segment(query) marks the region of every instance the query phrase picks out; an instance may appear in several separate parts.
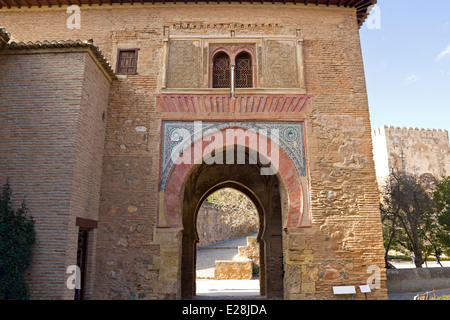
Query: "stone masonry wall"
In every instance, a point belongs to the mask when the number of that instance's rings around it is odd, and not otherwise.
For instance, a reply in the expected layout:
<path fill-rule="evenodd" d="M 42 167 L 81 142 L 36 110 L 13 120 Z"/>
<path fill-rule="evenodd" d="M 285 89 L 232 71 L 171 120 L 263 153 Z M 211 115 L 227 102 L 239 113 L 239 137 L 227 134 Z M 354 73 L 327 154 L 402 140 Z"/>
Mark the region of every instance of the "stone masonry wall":
<path fill-rule="evenodd" d="M 450 288 L 450 268 L 411 268 L 409 269 L 391 269 L 387 270 L 388 285 L 387 286 L 389 293 L 400 293 L 423 292 L 446 289 Z"/>
<path fill-rule="evenodd" d="M 157 111 L 155 95 L 161 92 L 163 74 L 162 70 L 163 26 L 173 23 L 199 21 L 206 23 L 237 22 L 248 24 L 267 23 L 268 18 L 281 26 L 271 36 L 295 35 L 297 28 L 302 32 L 306 93 L 313 96 L 310 108 L 299 113 L 266 113 L 224 114 L 217 112 L 178 114 L 185 119 L 211 120 L 268 121 L 284 120 L 305 122 L 306 152 L 312 228 L 292 230 L 284 234 L 285 279 L 284 290 L 286 299 L 333 299 L 332 287 L 336 285 L 357 285 L 367 280 L 372 266 L 379 268 L 380 287 L 371 295 L 375 299 L 386 299 L 382 237 L 364 72 L 355 10 L 350 8 L 285 4 L 191 4 L 178 3 L 162 5 L 123 5 L 82 7 L 82 24 L 79 30 L 67 30 L 65 8 L 16 9 L 0 10 L 0 20 L 16 41 L 56 39 L 92 39 L 114 66 L 118 48 L 139 48 L 138 75 L 121 77 L 112 86 L 108 113 L 97 244 L 97 259 L 94 297 L 102 299 L 173 299 L 179 297 L 180 232 L 156 229 L 157 219 L 161 113 Z M 245 35 L 264 35 L 266 30 L 246 30 Z M 355 299 L 364 299 L 364 295 L 358 293 Z M 209 30 L 209 36 L 217 31 Z"/>
<path fill-rule="evenodd" d="M 373 131 L 374 151 L 378 180 L 383 180 L 389 173 L 392 168 L 400 171 L 418 175 L 426 174 L 430 174 L 437 178 L 450 175 L 450 145 L 448 132 L 445 130 L 391 127 L 386 126 Z"/>

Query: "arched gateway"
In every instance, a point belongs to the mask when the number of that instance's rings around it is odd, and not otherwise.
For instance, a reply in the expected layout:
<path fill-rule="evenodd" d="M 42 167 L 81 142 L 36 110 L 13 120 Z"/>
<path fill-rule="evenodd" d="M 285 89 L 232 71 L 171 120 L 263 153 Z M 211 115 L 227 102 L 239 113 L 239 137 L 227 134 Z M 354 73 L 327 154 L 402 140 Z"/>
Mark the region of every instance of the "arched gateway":
<path fill-rule="evenodd" d="M 212 193 L 224 187 L 232 187 L 244 193 L 253 201 L 258 211 L 260 223 L 258 238 L 260 246 L 261 268 L 260 293 L 270 298 L 283 298 L 283 249 L 282 228 L 301 227 L 308 227 L 310 222 L 306 186 L 302 123 L 237 123 L 168 122 L 163 124 L 163 155 L 159 215 L 160 227 L 175 228 L 182 228 L 180 261 L 181 297 L 185 299 L 195 296 L 195 279 L 196 247 L 198 240 L 196 221 L 198 210 L 205 199 Z M 293 162 L 288 153 L 297 155 Z"/>

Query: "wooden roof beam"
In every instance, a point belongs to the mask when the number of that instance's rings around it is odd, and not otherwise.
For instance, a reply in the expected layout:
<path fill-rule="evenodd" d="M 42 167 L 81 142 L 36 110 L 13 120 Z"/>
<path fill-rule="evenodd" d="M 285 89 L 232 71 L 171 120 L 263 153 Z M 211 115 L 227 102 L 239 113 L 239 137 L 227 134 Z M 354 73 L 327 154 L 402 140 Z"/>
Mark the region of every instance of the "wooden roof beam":
<path fill-rule="evenodd" d="M 364 7 L 365 4 L 367 8 L 368 7 L 371 5 L 366 5 L 369 3 L 365 0 L 361 0 L 359 1 L 353 5 L 357 8 L 360 7 L 358 8 Z"/>
<path fill-rule="evenodd" d="M 20 2 L 19 4 L 16 0 L 12 0 L 17 7 L 20 8 L 21 8 Z"/>
<path fill-rule="evenodd" d="M 1 0 L 6 6 L 9 10 L 11 7 L 9 3 L 5 0 Z"/>

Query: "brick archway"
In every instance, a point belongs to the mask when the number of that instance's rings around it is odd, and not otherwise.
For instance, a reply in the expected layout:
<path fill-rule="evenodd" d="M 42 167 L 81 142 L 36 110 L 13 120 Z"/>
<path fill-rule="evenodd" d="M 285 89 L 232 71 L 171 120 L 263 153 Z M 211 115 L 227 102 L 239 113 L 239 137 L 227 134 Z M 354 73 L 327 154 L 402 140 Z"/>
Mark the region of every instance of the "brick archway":
<path fill-rule="evenodd" d="M 306 187 L 307 181 L 299 176 L 295 167 L 292 161 L 283 149 L 276 143 L 262 134 L 249 130 L 245 132 L 247 139 L 239 139 L 231 141 L 227 141 L 226 130 L 220 130 L 221 139 L 213 138 L 213 134 L 206 135 L 202 137 L 201 141 L 196 141 L 182 152 L 191 155 L 191 161 L 188 163 L 183 163 L 175 164 L 167 180 L 164 193 L 160 198 L 159 208 L 160 222 L 160 226 L 182 228 L 182 224 L 181 203 L 186 181 L 195 167 L 203 163 L 204 157 L 212 153 L 224 150 L 232 146 L 245 148 L 249 149 L 266 158 L 266 162 L 270 162 L 272 168 L 275 168 L 277 177 L 286 193 L 288 206 L 287 215 L 283 224 L 284 228 L 293 228 L 310 227 L 311 223 L 311 219 L 309 213 L 309 206 Z M 251 141 L 258 141 L 260 145 L 267 146 L 267 150 L 271 150 L 273 153 L 265 152 L 262 154 L 256 150 L 252 149 Z M 217 143 L 217 140 L 225 141 L 225 144 Z"/>
<path fill-rule="evenodd" d="M 182 218 L 180 275 L 181 281 L 181 298 L 189 299 L 196 295 L 196 250 L 198 239 L 196 220 L 199 208 L 207 196 L 219 188 L 232 187 L 246 194 L 253 202 L 258 210 L 260 228 L 259 226 L 258 242 L 260 246 L 260 294 L 272 298 L 282 298 L 284 285 L 283 266 L 283 241 L 282 222 L 283 218 L 282 193 L 282 188 L 276 175 L 264 176 L 260 175 L 260 167 L 256 164 L 245 164 L 241 165 L 231 164 L 208 164 L 204 163 L 193 168 L 185 184 L 181 197 L 181 206 Z M 247 151 L 246 156 L 248 161 L 249 155 Z"/>
<path fill-rule="evenodd" d="M 181 144 L 182 147 L 171 149 L 172 153 L 184 161 L 174 161 L 168 174 L 163 176 L 159 204 L 158 230 L 180 232 L 174 241 L 179 241 L 178 263 L 179 297 L 190 300 L 196 293 L 195 282 L 196 248 L 198 240 L 196 229 L 196 214 L 206 195 L 217 186 L 228 183 L 244 186 L 246 191 L 254 195 L 254 202 L 260 203 L 259 211 L 262 231 L 260 238 L 261 255 L 264 259 L 261 270 L 263 276 L 260 280 L 261 294 L 271 298 L 282 298 L 284 293 L 284 277 L 283 266 L 285 258 L 283 247 L 283 230 L 310 227 L 309 204 L 307 194 L 307 181 L 305 176 L 300 176 L 294 161 L 282 146 L 282 140 L 260 131 L 251 129 L 244 123 L 227 124 L 225 128 L 205 132 L 193 142 Z M 239 148 L 245 151 L 245 161 L 239 165 L 237 161 Z M 227 163 L 227 150 L 233 150 L 233 164 Z M 222 157 L 223 163 L 209 163 L 210 158 Z M 196 137 L 195 130 L 184 133 Z M 228 130 L 235 130 L 230 139 Z M 183 125 L 175 123 L 176 128 Z M 285 135 L 290 131 L 283 131 Z M 162 166 L 165 170 L 168 166 Z"/>

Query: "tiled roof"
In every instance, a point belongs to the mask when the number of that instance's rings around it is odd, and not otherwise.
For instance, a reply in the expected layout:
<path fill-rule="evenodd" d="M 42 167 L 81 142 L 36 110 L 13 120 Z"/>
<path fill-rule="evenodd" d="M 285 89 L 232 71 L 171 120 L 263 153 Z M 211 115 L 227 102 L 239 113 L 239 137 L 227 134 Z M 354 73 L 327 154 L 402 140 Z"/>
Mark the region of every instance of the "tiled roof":
<path fill-rule="evenodd" d="M 105 70 L 111 77 L 111 78 L 116 79 L 116 76 L 112 67 L 108 61 L 105 58 L 99 48 L 89 41 L 74 40 L 76 41 L 69 40 L 65 41 L 61 40 L 59 41 L 47 41 L 39 42 L 41 41 L 23 43 L 25 42 L 11 42 L 6 45 L 6 48 L 12 50 L 42 49 L 63 48 L 87 48 L 91 49 L 93 53 Z"/>
<path fill-rule="evenodd" d="M 9 35 L 6 31 L 6 29 L 0 26 L 0 49 L 10 40 L 10 36 Z"/>
<path fill-rule="evenodd" d="M 105 58 L 99 48 L 93 44 L 91 40 L 86 41 L 76 40 L 75 41 L 69 40 L 65 41 L 61 40 L 59 41 L 47 41 L 39 42 L 41 41 L 31 42 L 10 42 L 5 44 L 4 49 L 11 50 L 22 50 L 43 49 L 66 48 L 85 48 L 90 49 L 96 58 L 100 63 L 103 67 L 105 71 L 109 74 L 112 79 L 117 79 L 113 69 L 110 64 Z M 7 34 L 4 28 L 0 27 L 0 39 L 2 38 L 2 34 Z M 9 35 L 6 39 L 9 40 Z"/>

